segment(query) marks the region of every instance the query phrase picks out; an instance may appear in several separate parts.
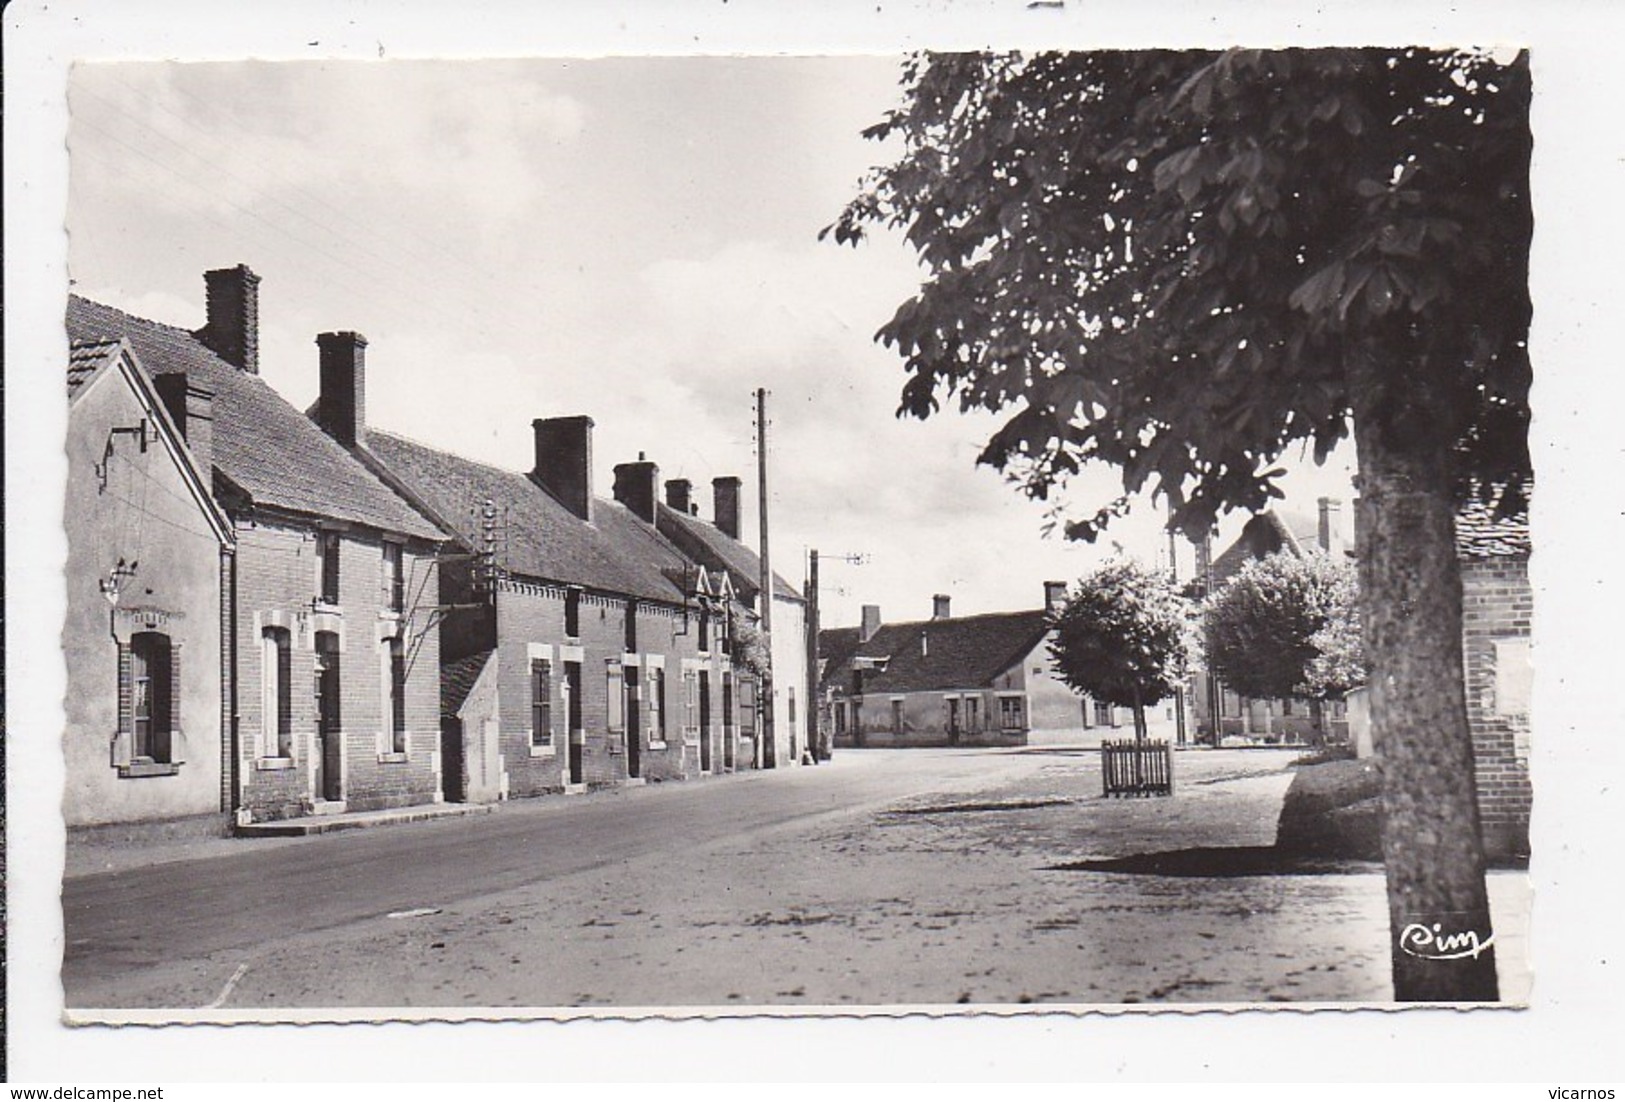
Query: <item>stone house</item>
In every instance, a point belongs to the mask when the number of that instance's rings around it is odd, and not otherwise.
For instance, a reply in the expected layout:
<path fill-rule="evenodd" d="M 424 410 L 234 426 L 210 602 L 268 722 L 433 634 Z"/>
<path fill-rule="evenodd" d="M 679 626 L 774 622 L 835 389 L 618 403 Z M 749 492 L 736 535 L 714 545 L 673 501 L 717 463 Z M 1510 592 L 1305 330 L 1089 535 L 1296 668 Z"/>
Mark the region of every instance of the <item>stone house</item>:
<path fill-rule="evenodd" d="M 966 746 L 1017 746 L 1033 744 L 1092 744 L 1133 735 L 1132 711 L 1078 695 L 1055 674 L 1048 650 L 1050 612 L 1065 599 L 1065 583 L 1046 582 L 1043 608 L 954 618 L 949 596 L 936 595 L 931 620 L 882 623 L 878 606 L 864 606 L 860 627 L 827 629 L 819 634 L 823 696 L 836 747 Z M 1172 701 L 1146 708 L 1150 738 L 1166 738 L 1173 733 Z"/>
<path fill-rule="evenodd" d="M 232 575 L 235 540 L 230 522 L 210 494 L 213 392 L 180 372 L 152 379 L 126 340 L 117 338 L 72 343 L 68 368 L 66 616 L 61 644 L 67 671 L 64 820 L 69 828 L 164 821 L 199 816 L 222 816 L 231 809 L 231 793 L 222 783 L 222 763 L 230 753 L 231 669 L 223 660 L 222 594 Z"/>
<path fill-rule="evenodd" d="M 743 671 L 737 682 L 751 728 L 743 734 L 746 756 L 766 767 L 799 763 L 809 748 L 809 715 L 816 702 L 808 682 L 807 608 L 802 594 L 775 572 L 772 579 L 770 700 L 756 701 L 758 679 Z M 713 520 L 702 520 L 692 500 L 692 485 L 686 478 L 666 481 L 666 501 L 657 508 L 658 530 L 687 556 L 730 590 L 729 607 L 749 622 L 758 624 L 762 613 L 760 557 L 741 541 L 740 479 L 731 475 L 713 479 Z M 769 708 L 772 713 L 772 740 L 766 740 L 755 726 L 755 712 Z"/>
<path fill-rule="evenodd" d="M 236 554 L 220 595 L 225 625 L 219 661 L 234 674 L 229 683 L 221 774 L 239 824 L 319 813 L 383 808 L 439 801 L 441 795 L 439 637 L 433 626 L 438 598 L 437 553 L 446 535 L 368 470 L 342 443 L 286 402 L 259 375 L 259 278 L 245 266 L 206 272 L 206 324 L 195 331 L 153 322 L 74 296 L 66 318 L 73 341 L 125 340 L 160 388 L 187 386 L 197 409 L 208 394 L 212 495 L 229 520 Z M 352 335 L 334 334 L 321 337 L 322 368 L 365 345 Z"/>

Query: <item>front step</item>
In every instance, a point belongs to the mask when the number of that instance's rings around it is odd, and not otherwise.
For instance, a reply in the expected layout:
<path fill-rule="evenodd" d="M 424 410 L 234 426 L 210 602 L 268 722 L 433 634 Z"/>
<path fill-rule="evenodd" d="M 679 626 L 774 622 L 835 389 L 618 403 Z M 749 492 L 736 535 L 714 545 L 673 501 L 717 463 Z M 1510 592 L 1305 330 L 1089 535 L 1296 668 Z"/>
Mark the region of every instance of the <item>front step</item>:
<path fill-rule="evenodd" d="M 495 810 L 495 804 L 453 804 L 440 803 L 364 812 L 315 814 L 301 818 L 238 825 L 233 831 L 237 836 L 251 838 L 301 836 L 323 834 L 341 830 L 360 829 L 476 814 L 487 814 Z"/>

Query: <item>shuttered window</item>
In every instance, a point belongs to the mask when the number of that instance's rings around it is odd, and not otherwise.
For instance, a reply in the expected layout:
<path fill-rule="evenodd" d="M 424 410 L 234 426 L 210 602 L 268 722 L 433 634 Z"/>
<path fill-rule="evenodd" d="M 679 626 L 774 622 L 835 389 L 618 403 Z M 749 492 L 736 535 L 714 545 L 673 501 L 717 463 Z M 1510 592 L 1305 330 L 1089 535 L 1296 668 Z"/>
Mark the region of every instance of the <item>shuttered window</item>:
<path fill-rule="evenodd" d="M 551 662 L 543 658 L 531 661 L 531 716 L 532 720 L 531 743 L 536 746 L 550 745 L 553 738 L 553 719 Z"/>

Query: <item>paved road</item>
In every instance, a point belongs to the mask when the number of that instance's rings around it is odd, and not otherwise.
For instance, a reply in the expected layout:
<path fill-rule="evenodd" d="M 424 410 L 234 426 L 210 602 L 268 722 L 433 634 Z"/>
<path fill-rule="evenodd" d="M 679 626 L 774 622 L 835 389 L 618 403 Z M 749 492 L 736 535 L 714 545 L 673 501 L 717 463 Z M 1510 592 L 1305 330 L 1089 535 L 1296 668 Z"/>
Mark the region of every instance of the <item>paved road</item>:
<path fill-rule="evenodd" d="M 309 934 L 424 905 L 444 906 L 666 851 L 675 855 L 719 843 L 749 842 L 827 816 L 859 817 L 879 806 L 924 793 L 966 791 L 1033 768 L 1022 755 L 926 751 L 843 754 L 829 765 L 591 793 L 587 796 L 511 802 L 490 815 L 325 835 L 269 847 L 246 839 L 231 844 L 231 854 L 68 878 L 63 893 L 66 946 L 63 974 L 68 1006 L 83 1006 L 89 989 L 104 993 L 147 968 L 229 950 L 260 948 L 283 932 Z"/>

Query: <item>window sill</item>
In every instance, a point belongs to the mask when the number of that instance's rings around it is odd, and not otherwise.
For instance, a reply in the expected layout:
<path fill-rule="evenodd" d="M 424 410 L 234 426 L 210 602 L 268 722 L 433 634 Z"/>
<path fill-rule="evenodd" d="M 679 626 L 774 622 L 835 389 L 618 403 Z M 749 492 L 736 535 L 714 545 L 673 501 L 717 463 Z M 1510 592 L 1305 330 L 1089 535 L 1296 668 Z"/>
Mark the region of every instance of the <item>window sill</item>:
<path fill-rule="evenodd" d="M 295 768 L 295 760 L 291 757 L 285 756 L 281 757 L 264 757 L 256 759 L 254 768 L 258 771 L 276 771 L 289 770 Z"/>
<path fill-rule="evenodd" d="M 117 767 L 119 778 L 130 779 L 177 775 L 183 763 L 139 762 L 133 762 Z"/>
<path fill-rule="evenodd" d="M 410 756 L 405 752 L 387 752 L 377 754 L 376 759 L 378 764 L 403 764 L 408 762 Z"/>
<path fill-rule="evenodd" d="M 663 740 L 650 740 L 647 744 L 647 748 L 651 750 L 664 750 L 668 748 L 667 742 Z"/>
<path fill-rule="evenodd" d="M 551 743 L 541 745 L 533 744 L 529 746 L 528 751 L 529 758 L 546 758 L 556 756 L 556 751 L 553 745 Z"/>
<path fill-rule="evenodd" d="M 342 615 L 342 606 L 336 603 L 330 603 L 318 597 L 313 599 L 312 604 L 312 612 L 320 614 Z"/>

